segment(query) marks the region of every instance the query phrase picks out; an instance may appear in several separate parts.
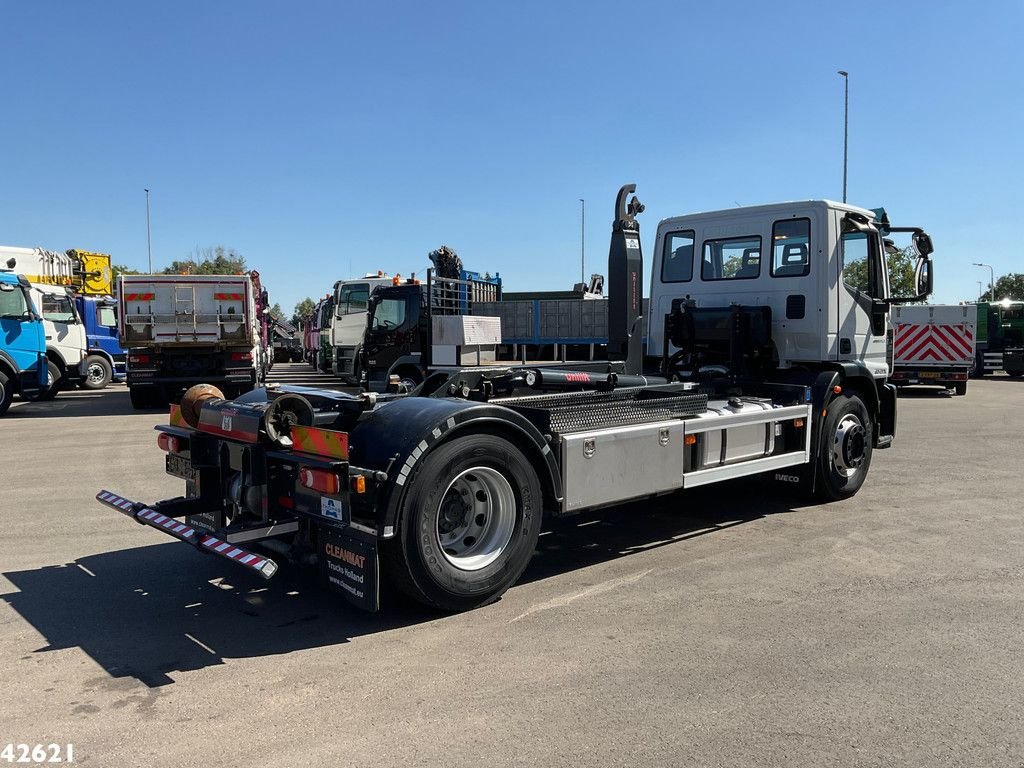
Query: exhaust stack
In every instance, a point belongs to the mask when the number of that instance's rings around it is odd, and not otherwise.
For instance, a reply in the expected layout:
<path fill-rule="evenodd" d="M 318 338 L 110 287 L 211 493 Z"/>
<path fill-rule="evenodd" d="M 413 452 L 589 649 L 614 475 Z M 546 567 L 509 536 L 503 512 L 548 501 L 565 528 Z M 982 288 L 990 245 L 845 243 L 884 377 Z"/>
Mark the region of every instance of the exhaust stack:
<path fill-rule="evenodd" d="M 625 374 L 640 374 L 642 366 L 642 335 L 643 265 L 638 224 L 635 217 L 645 209 L 634 194 L 627 204 L 626 197 L 635 192 L 635 184 L 628 184 L 620 188 L 617 198 L 608 259 L 608 328 L 609 334 L 608 355 L 609 361 L 625 361 Z"/>

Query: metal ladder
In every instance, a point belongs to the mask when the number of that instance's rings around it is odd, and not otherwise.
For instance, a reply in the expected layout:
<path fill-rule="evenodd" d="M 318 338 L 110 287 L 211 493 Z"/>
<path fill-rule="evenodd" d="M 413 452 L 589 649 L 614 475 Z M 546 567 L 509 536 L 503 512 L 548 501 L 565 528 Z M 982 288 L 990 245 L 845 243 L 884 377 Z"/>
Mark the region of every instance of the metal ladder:
<path fill-rule="evenodd" d="M 191 316 L 191 331 L 189 334 L 194 342 L 198 337 L 198 332 L 196 319 L 195 296 L 195 285 L 184 286 L 174 285 L 174 308 L 176 341 L 181 341 L 182 328 L 181 321 L 183 316 Z"/>

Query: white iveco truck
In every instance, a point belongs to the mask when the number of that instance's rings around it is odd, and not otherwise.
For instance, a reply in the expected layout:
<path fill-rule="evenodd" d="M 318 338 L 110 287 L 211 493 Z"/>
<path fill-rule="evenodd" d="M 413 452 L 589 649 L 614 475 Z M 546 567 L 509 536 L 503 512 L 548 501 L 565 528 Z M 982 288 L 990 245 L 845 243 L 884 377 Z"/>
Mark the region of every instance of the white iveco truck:
<path fill-rule="evenodd" d="M 655 235 L 650 318 L 640 317 L 644 279 L 637 214 L 642 210 L 630 184 L 619 191 L 609 253 L 609 363 L 481 366 L 437 371 L 410 394 L 356 395 L 297 387 L 268 387 L 231 401 L 209 386 L 190 389 L 158 436 L 168 472 L 186 480 L 187 496 L 147 505 L 102 490 L 97 499 L 134 519 L 267 578 L 277 570 L 275 556 L 318 565 L 323 583 L 359 607 L 377 609 L 380 579 L 385 577 L 420 602 L 446 610 L 470 609 L 496 599 L 521 576 L 535 548 L 543 519 L 755 474 L 796 482 L 824 502 L 857 494 L 869 471 L 873 450 L 891 446 L 896 431 L 896 389 L 886 381 L 890 368 L 890 308 L 900 301 L 921 299 L 931 293 L 931 240 L 921 229 L 889 227 L 866 209 L 825 201 L 789 203 L 671 218 L 661 222 Z M 885 240 L 898 231 L 912 236 L 919 253 L 916 296 L 891 297 L 884 256 Z"/>

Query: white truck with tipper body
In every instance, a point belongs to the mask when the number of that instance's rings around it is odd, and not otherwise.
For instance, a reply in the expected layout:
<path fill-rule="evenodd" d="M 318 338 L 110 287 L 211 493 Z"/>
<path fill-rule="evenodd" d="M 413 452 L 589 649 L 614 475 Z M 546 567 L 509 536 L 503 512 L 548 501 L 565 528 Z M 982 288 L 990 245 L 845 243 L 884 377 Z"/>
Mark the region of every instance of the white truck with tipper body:
<path fill-rule="evenodd" d="M 663 220 L 655 233 L 650 318 L 641 317 L 644 277 L 637 215 L 642 209 L 629 184 L 618 193 L 609 254 L 609 362 L 576 366 L 564 363 L 483 365 L 435 371 L 411 393 L 352 393 L 274 385 L 230 401 L 210 385 L 191 388 L 158 436 L 169 473 L 185 480 L 186 496 L 146 505 L 103 490 L 96 498 L 133 519 L 262 577 L 272 577 L 279 557 L 316 566 L 324 584 L 358 607 L 375 610 L 383 577 L 418 601 L 447 611 L 473 608 L 495 600 L 520 577 L 535 551 L 543 520 L 750 475 L 794 483 L 822 501 L 850 498 L 863 486 L 875 449 L 890 447 L 895 436 L 897 398 L 889 377 L 890 307 L 900 301 L 924 299 L 931 291 L 931 239 L 917 227 L 898 230 L 875 220 L 872 211 L 826 200 L 744 208 Z M 912 235 L 919 252 L 916 296 L 890 297 L 883 240 L 899 230 Z M 856 286 L 843 279 L 862 267 L 867 280 Z M 642 526 L 643 521 L 629 515 L 616 524 Z"/>
<path fill-rule="evenodd" d="M 898 387 L 909 385 L 928 385 L 945 387 L 962 396 L 967 392 L 968 380 L 975 366 L 977 346 L 977 304 L 962 304 L 958 305 L 908 305 L 895 307 L 892 319 L 894 330 L 894 369 L 890 380 Z"/>
<path fill-rule="evenodd" d="M 260 283 L 257 272 L 235 275 L 120 275 L 117 282 L 120 342 L 128 351 L 127 381 L 133 406 L 137 408 L 164 407 L 176 393 L 200 382 L 214 383 L 234 395 L 249 391 L 264 379 L 270 364 L 268 298 Z"/>

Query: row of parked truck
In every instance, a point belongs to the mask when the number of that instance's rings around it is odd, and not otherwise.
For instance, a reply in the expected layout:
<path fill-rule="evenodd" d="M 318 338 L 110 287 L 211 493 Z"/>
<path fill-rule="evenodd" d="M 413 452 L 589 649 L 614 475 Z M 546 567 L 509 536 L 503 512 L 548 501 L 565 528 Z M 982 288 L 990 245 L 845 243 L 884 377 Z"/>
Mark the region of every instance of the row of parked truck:
<path fill-rule="evenodd" d="M 268 296 L 256 271 L 234 275 L 120 275 L 114 284 L 109 255 L 77 250 L 59 252 L 36 248 L 0 247 L 0 389 L 0 414 L 6 411 L 16 393 L 33 400 L 53 399 L 61 389 L 73 386 L 99 390 L 113 381 L 126 381 L 132 404 L 138 408 L 165 407 L 178 393 L 198 382 L 213 382 L 238 395 L 264 381 L 273 361 L 271 337 L 278 322 L 269 316 Z"/>
<path fill-rule="evenodd" d="M 500 278 L 460 269 L 446 277 L 429 268 L 426 282 L 379 273 L 337 282 L 300 326 L 304 359 L 321 371 L 338 376 L 348 384 L 379 390 L 396 379 L 408 389 L 422 382 L 432 370 L 479 359 L 496 360 L 559 359 L 608 359 L 609 301 L 603 293 L 603 275 L 594 275 L 588 285 L 578 284 L 572 291 L 523 294 L 504 293 Z M 1024 302 L 1007 300 L 949 305 L 911 304 L 892 307 L 891 382 L 898 387 L 921 384 L 941 386 L 959 395 L 966 394 L 969 379 L 1001 371 L 1015 377 L 1024 375 Z M 759 276 L 759 258 L 747 252 L 745 268 L 740 254 L 738 271 L 746 269 L 751 280 Z M 795 247 L 788 258 L 801 257 Z"/>

